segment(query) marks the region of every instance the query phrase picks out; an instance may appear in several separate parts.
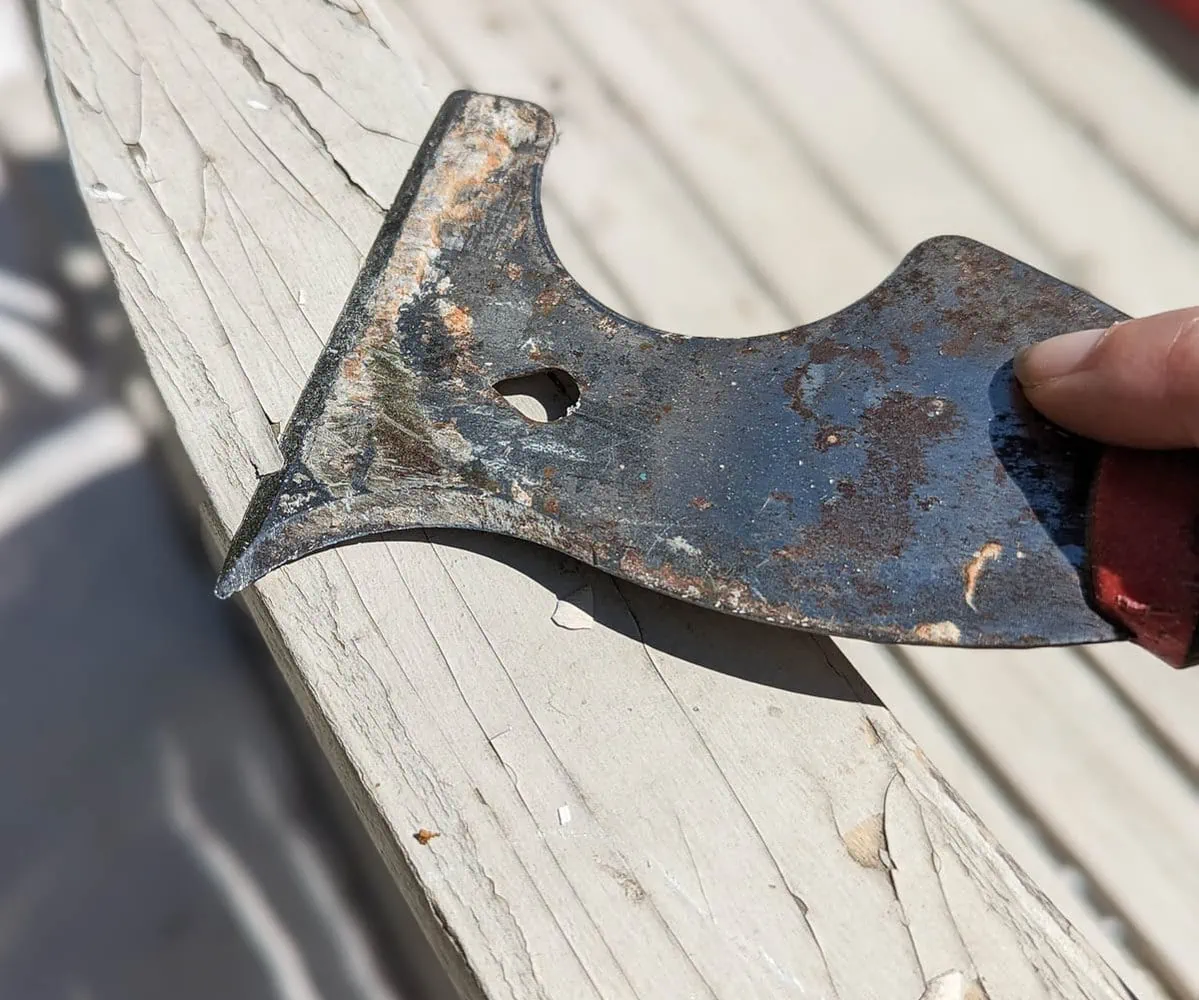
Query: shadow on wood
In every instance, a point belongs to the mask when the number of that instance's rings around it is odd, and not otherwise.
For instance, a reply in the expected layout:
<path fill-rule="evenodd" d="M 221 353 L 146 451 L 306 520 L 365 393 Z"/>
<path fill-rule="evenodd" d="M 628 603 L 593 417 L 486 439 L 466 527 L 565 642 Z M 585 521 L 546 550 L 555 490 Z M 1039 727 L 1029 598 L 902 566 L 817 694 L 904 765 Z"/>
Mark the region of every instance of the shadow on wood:
<path fill-rule="evenodd" d="M 349 541 L 331 548 L 387 541 L 408 545 L 433 543 L 467 551 L 515 569 L 562 599 L 588 584 L 595 590 L 594 619 L 601 625 L 640 642 L 652 650 L 756 684 L 821 698 L 879 706 L 879 698 L 824 637 L 716 612 L 669 597 L 595 569 L 572 558 L 522 540 L 480 532 L 424 529 L 372 536 L 367 542 Z M 809 655 L 814 645 L 819 651 L 820 661 Z M 618 596 L 616 600 L 604 600 L 605 592 Z"/>

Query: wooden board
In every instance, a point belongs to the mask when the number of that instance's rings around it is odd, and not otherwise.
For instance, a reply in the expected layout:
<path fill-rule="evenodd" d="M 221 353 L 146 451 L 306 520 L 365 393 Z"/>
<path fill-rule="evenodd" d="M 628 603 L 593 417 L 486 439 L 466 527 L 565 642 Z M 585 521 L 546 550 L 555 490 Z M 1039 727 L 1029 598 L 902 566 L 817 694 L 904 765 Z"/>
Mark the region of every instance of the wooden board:
<path fill-rule="evenodd" d="M 902 652 L 914 675 L 941 701 L 1040 825 L 1041 829 L 1085 870 L 1109 910 L 1123 918 L 1128 935 L 1143 937 L 1136 945 L 1162 978 L 1184 997 L 1199 994 L 1199 965 L 1193 945 L 1199 922 L 1193 902 L 1199 887 L 1199 800 L 1194 794 L 1193 778 L 1178 767 L 1155 741 L 1144 737 L 1142 721 L 1102 674 L 1078 662 L 1078 653 L 1049 650 L 1020 655 L 1004 652 L 975 654 L 980 669 L 963 672 L 959 655 L 911 649 Z M 1068 714 L 1057 709 L 1059 702 L 1068 702 L 1075 710 Z"/>
<path fill-rule="evenodd" d="M 1014 867 L 830 644 L 663 601 L 526 545 L 445 534 L 326 552 L 269 577 L 252 596 L 253 611 L 398 882 L 463 994 L 477 996 L 869 996 L 1122 997 L 1114 976 Z M 395 8 L 336 3 L 119 0 L 101 7 L 67 0 L 42 7 L 54 82 L 82 189 L 158 385 L 205 489 L 204 512 L 216 546 L 223 547 L 258 474 L 278 463 L 274 439 L 339 308 L 374 229 L 443 93 L 444 69 Z M 674 179 L 686 131 L 628 126 L 641 112 L 594 72 L 609 107 L 620 109 L 629 159 Z M 592 628 L 564 630 L 552 620 L 560 597 L 590 608 Z M 717 256 L 736 213 L 707 205 L 708 251 Z M 761 300 L 764 274 L 781 290 L 790 283 L 764 259 L 739 261 Z M 711 199 L 720 177 L 696 172 L 683 187 Z M 569 198 L 562 178 L 561 218 L 582 220 L 583 197 Z M 578 225 L 576 253 L 601 265 Z M 774 292 L 779 311 L 802 305 Z M 634 287 L 627 272 L 608 285 Z M 575 40 L 597 29 L 580 21 Z"/>

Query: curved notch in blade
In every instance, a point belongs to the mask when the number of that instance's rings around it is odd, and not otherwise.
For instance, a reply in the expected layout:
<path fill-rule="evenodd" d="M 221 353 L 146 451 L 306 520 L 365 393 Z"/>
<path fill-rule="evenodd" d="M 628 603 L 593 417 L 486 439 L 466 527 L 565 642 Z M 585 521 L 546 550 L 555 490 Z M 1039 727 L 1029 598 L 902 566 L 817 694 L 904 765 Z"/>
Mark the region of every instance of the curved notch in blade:
<path fill-rule="evenodd" d="M 548 243 L 538 203 L 540 173 L 555 133 L 551 117 L 535 104 L 461 91 L 448 98 L 408 174 L 281 442 L 286 467 L 260 482 L 219 577 L 218 594 L 227 597 L 285 563 L 339 542 L 410 527 L 456 527 L 502 533 L 545 545 L 665 594 L 733 614 L 818 632 L 884 641 L 979 646 L 1028 646 L 1100 641 L 1122 637 L 1092 609 L 1082 576 L 1087 490 L 1095 456 L 1087 445 L 1049 426 L 1026 406 L 1009 364 L 1018 348 L 1059 331 L 1107 325 L 1120 314 L 1086 294 L 983 245 L 949 236 L 918 245 L 881 286 L 834 316 L 786 332 L 740 340 L 685 337 L 648 328 L 604 308 L 567 275 Z M 566 400 L 534 420 L 508 402 L 511 383 L 558 388 Z"/>

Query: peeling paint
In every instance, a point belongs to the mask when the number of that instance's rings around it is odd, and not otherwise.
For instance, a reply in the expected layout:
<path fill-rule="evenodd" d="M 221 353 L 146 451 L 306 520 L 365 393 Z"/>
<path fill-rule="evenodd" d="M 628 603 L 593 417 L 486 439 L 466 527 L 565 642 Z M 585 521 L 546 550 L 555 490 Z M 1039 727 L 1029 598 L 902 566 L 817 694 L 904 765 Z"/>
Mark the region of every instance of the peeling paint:
<path fill-rule="evenodd" d="M 915 638 L 920 641 L 936 644 L 953 644 L 959 641 L 961 633 L 959 626 L 951 621 L 942 621 L 940 622 L 919 624 L 913 631 Z"/>
<path fill-rule="evenodd" d="M 867 817 L 843 835 L 843 842 L 851 858 L 862 867 L 880 869 L 884 867 L 881 856 L 885 846 L 884 821 L 882 812 Z"/>
<path fill-rule="evenodd" d="M 975 552 L 963 569 L 964 589 L 964 601 L 973 610 L 978 610 L 975 602 L 976 590 L 984 568 L 988 563 L 1001 558 L 1003 548 L 1001 544 L 995 541 L 989 541 Z"/>

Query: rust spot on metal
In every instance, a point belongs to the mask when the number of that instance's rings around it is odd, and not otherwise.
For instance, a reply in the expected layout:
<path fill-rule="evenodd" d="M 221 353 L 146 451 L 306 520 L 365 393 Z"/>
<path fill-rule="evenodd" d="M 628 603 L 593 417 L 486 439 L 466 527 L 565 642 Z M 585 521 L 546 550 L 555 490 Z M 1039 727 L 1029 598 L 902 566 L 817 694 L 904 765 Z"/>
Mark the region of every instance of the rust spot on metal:
<path fill-rule="evenodd" d="M 960 358 L 970 355 L 977 341 L 1006 347 L 1015 343 L 1019 331 L 1034 323 L 1052 327 L 1059 325 L 1064 329 L 1071 323 L 1071 302 L 1050 284 L 1038 284 L 1035 289 L 1025 289 L 1017 296 L 1009 293 L 996 303 L 996 289 L 1010 284 L 1010 262 L 998 254 L 959 260 L 960 275 L 955 288 L 957 306 L 941 310 L 940 317 L 945 327 L 954 332 L 940 345 L 940 353 L 946 356 Z M 1011 297 L 1010 305 L 1001 300 L 1006 297 Z"/>
<path fill-rule="evenodd" d="M 506 274 L 511 281 L 517 281 L 521 278 L 523 271 L 520 265 L 515 262 L 509 262 L 506 266 Z"/>
<path fill-rule="evenodd" d="M 867 366 L 882 382 L 887 376 L 886 362 L 879 351 L 873 348 L 859 347 L 843 344 L 828 336 L 812 343 L 808 349 L 808 360 L 795 368 L 783 383 L 783 391 L 791 397 L 790 409 L 806 419 L 814 419 L 814 410 L 805 397 L 813 366 L 827 365 L 842 359 L 848 359 Z"/>
<path fill-rule="evenodd" d="M 440 832 L 432 831 L 427 829 L 421 828 L 413 835 L 417 842 L 423 846 L 428 845 L 434 839 L 441 836 Z"/>
<path fill-rule="evenodd" d="M 771 500 L 782 502 L 789 504 L 793 503 L 794 499 L 793 495 L 787 492 L 779 490 L 772 490 L 768 495 Z"/>
<path fill-rule="evenodd" d="M 824 453 L 830 449 L 846 443 L 852 435 L 852 429 L 841 426 L 826 426 L 819 429 L 814 436 L 813 445 L 818 452 Z"/>
<path fill-rule="evenodd" d="M 564 291 L 560 285 L 555 284 L 544 289 L 535 299 L 535 308 L 543 315 L 547 315 L 551 312 L 563 301 Z"/>
<path fill-rule="evenodd" d="M 901 365 L 906 365 L 910 363 L 911 357 L 911 348 L 900 338 L 897 337 L 890 340 L 890 345 L 895 354 L 897 362 Z M 918 333 L 922 332 L 924 327 L 923 322 L 919 322 L 913 325 L 913 332 Z M 916 327 L 920 328 L 918 331 Z"/>
<path fill-rule="evenodd" d="M 940 498 L 935 496 L 928 497 L 916 497 L 915 500 L 917 506 L 923 511 L 928 511 L 941 502 Z"/>
<path fill-rule="evenodd" d="M 700 576 L 678 571 L 668 560 L 655 567 L 650 567 L 636 550 L 629 549 L 624 552 L 619 563 L 620 571 L 634 581 L 644 586 L 655 587 L 664 585 L 683 599 L 697 602 L 702 601 L 705 605 L 739 614 L 749 614 L 767 621 L 785 621 L 794 619 L 794 612 L 781 606 L 776 606 L 756 596 L 748 585 L 742 581 L 706 575 Z"/>
<path fill-rule="evenodd" d="M 443 323 L 450 335 L 459 338 L 465 338 L 473 335 L 473 320 L 468 310 L 460 306 L 447 303 L 445 307 L 440 310 Z"/>
<path fill-rule="evenodd" d="M 558 515 L 560 511 L 560 502 L 555 498 L 550 498 L 544 501 L 543 508 L 544 512 L 552 516 Z"/>
<path fill-rule="evenodd" d="M 790 408 L 795 412 L 806 419 L 813 419 L 815 415 L 814 411 L 808 406 L 804 399 L 805 381 L 809 368 L 807 363 L 794 369 L 793 374 L 786 379 L 783 384 L 783 389 L 791 398 Z"/>
<path fill-rule="evenodd" d="M 946 322 L 956 327 L 959 331 L 943 342 L 941 346 L 941 353 L 950 357 L 960 358 L 965 356 L 969 351 L 972 340 L 976 335 L 976 331 L 963 325 L 961 318 L 953 313 L 960 312 L 954 309 L 945 318 Z"/>
<path fill-rule="evenodd" d="M 553 479 L 557 473 L 557 469 L 552 466 L 548 466 L 543 469 L 543 476 L 547 481 Z"/>
<path fill-rule="evenodd" d="M 689 505 L 700 511 L 705 511 L 709 509 L 713 506 L 709 500 L 701 496 L 697 496 L 690 501 Z"/>
<path fill-rule="evenodd" d="M 963 568 L 964 594 L 965 603 L 973 610 L 977 610 L 975 602 L 976 590 L 983 570 L 988 563 L 1000 558 L 1004 547 L 996 541 L 989 541 L 977 550 Z"/>
<path fill-rule="evenodd" d="M 878 582 L 864 577 L 860 575 L 855 575 L 853 579 L 853 585 L 857 593 L 864 597 L 876 597 L 884 595 L 888 592 L 885 586 Z"/>
<path fill-rule="evenodd" d="M 881 380 L 887 376 L 886 362 L 878 350 L 873 348 L 851 346 L 838 342 L 829 336 L 813 343 L 809 350 L 809 362 L 815 364 L 827 364 L 840 359 L 849 358 L 867 365 Z"/>
<path fill-rule="evenodd" d="M 866 447 L 866 465 L 850 491 L 838 486 L 840 497 L 836 503 L 823 505 L 818 523 L 801 530 L 793 543 L 775 550 L 776 557 L 798 560 L 844 559 L 846 553 L 863 554 L 880 552 L 897 559 L 906 548 L 915 525 L 909 504 L 916 486 L 927 481 L 926 450 L 930 444 L 949 435 L 959 424 L 953 404 L 938 397 L 919 397 L 903 392 L 893 392 L 865 412 L 857 431 Z"/>

